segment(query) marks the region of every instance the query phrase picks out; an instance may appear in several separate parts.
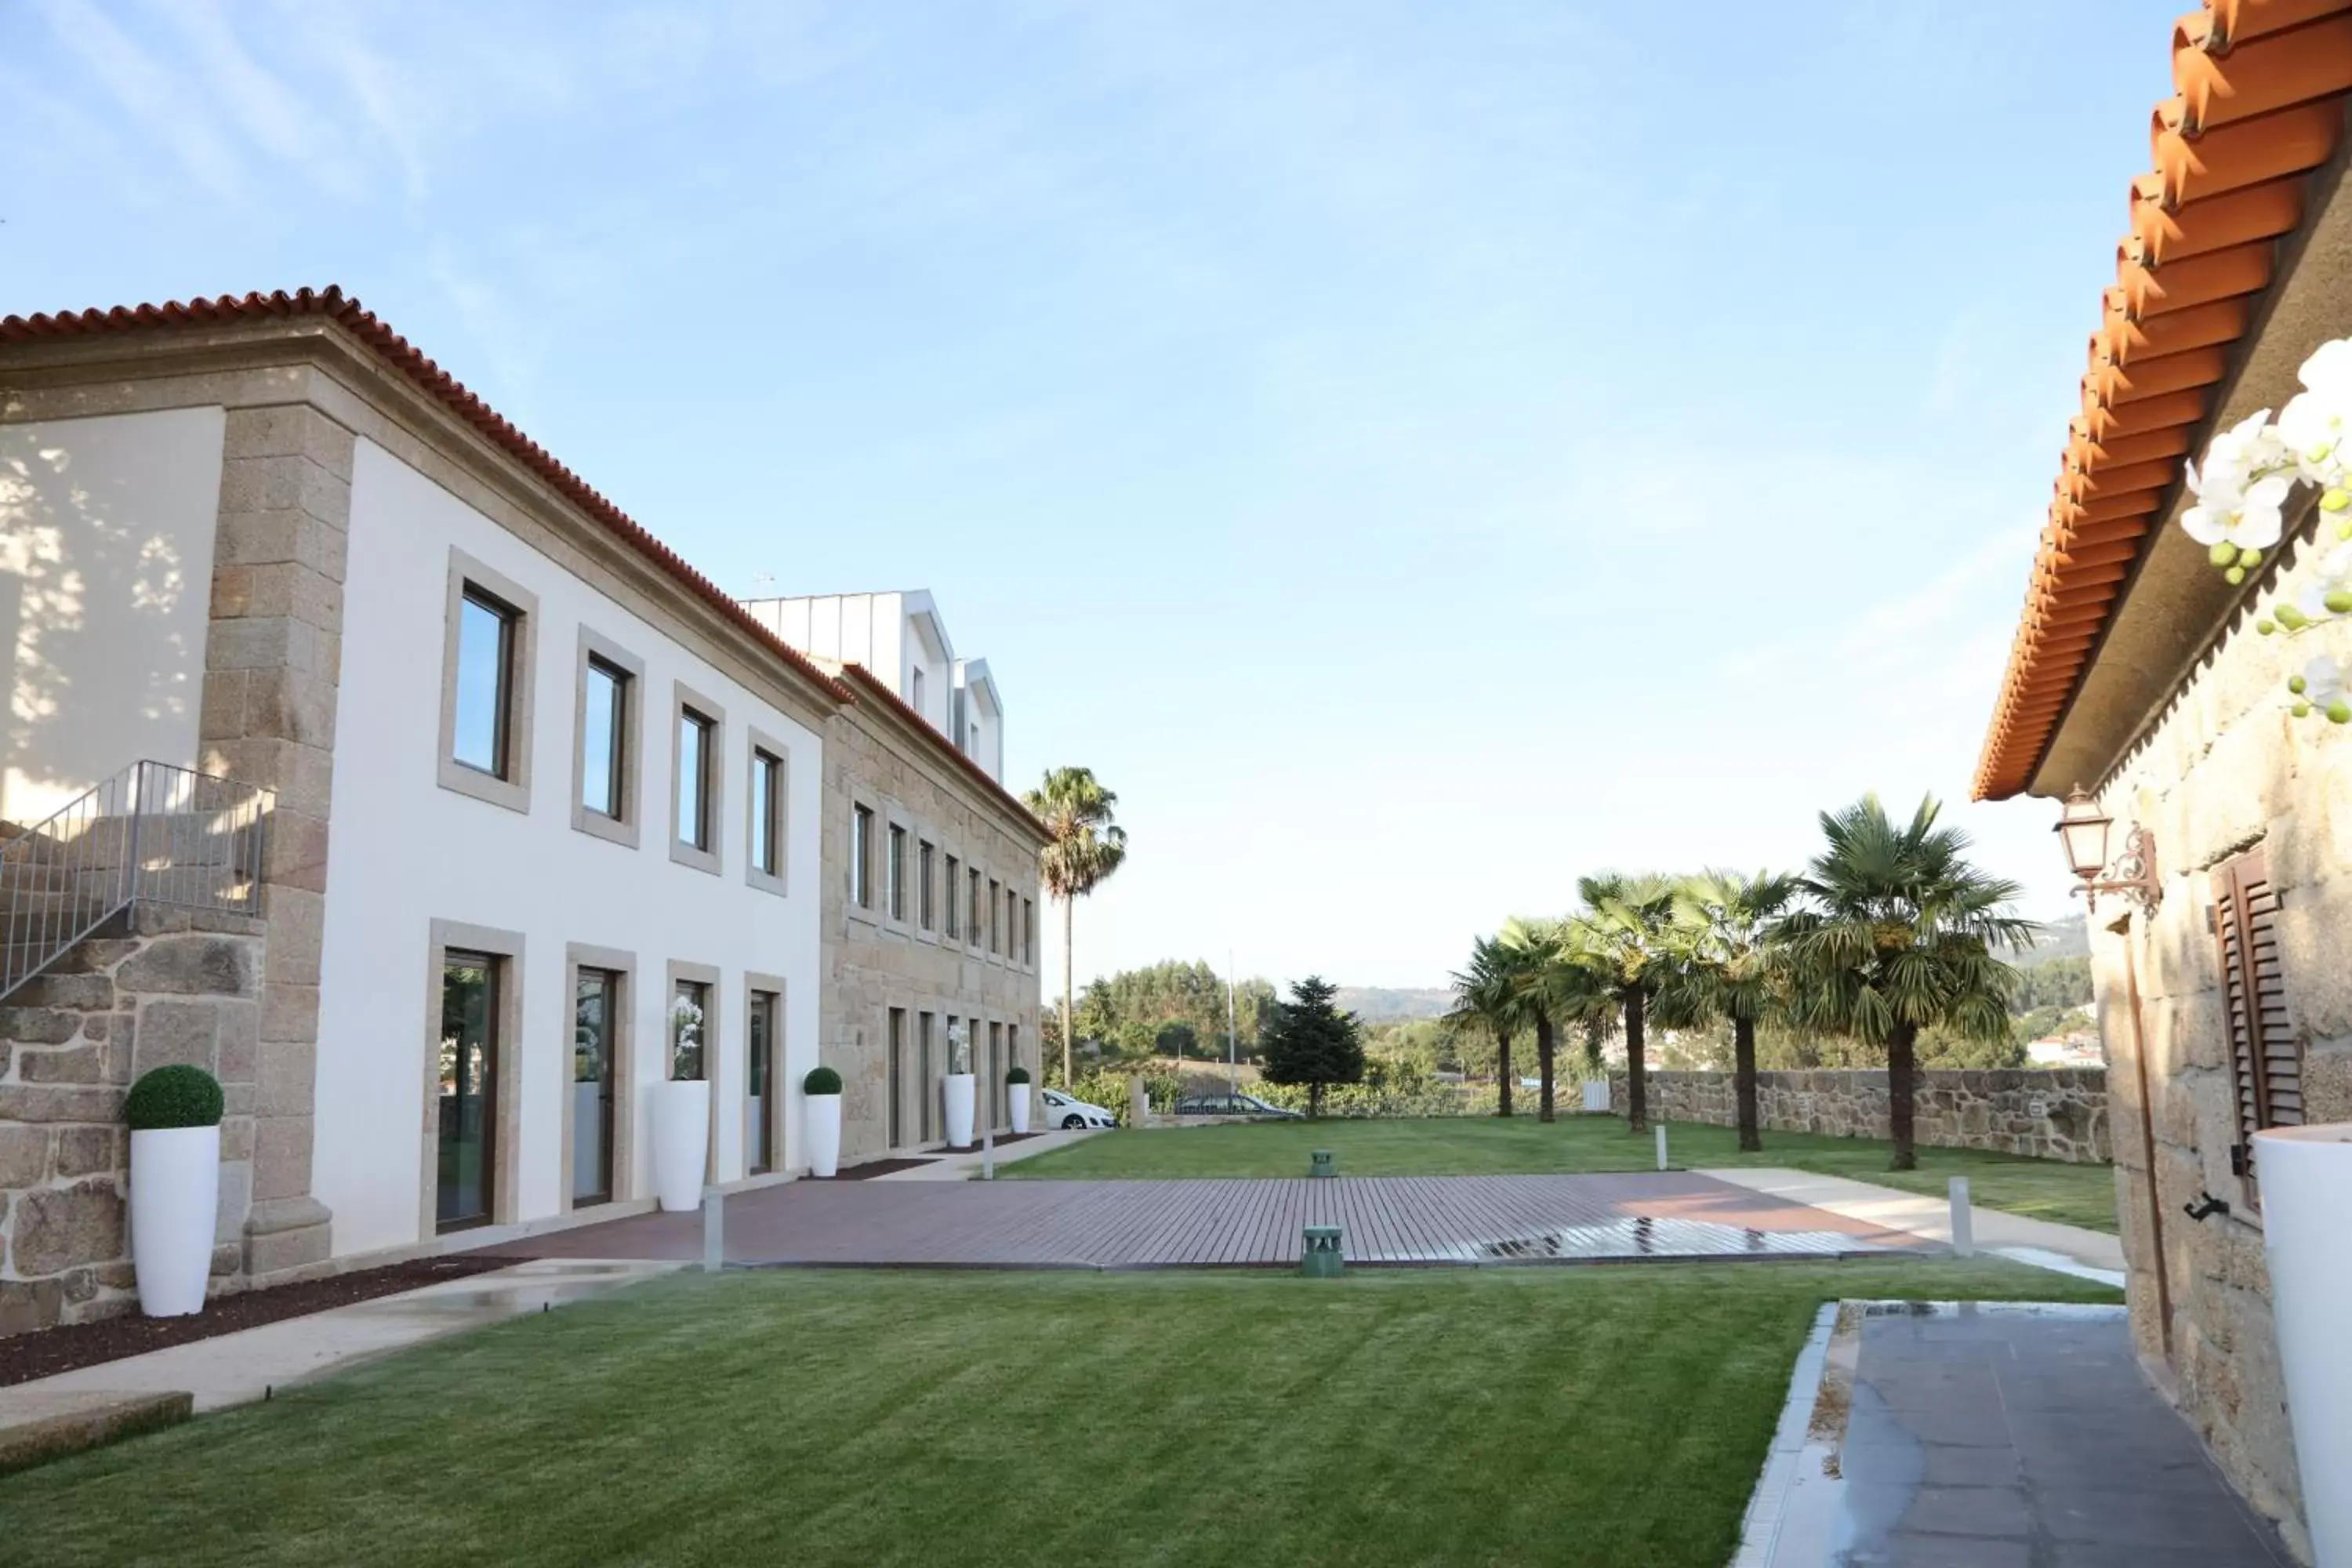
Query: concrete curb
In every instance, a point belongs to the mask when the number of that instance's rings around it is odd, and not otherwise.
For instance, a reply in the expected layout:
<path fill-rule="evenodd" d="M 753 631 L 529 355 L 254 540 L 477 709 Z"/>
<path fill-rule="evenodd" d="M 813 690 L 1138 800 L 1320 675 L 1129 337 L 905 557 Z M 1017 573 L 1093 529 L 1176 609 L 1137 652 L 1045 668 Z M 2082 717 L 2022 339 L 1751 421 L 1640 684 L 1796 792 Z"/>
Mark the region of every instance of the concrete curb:
<path fill-rule="evenodd" d="M 141 1433 L 173 1426 L 193 1416 L 194 1398 L 190 1392 L 48 1394 L 20 1388 L 0 1391 L 0 1475 L 13 1473 Z"/>

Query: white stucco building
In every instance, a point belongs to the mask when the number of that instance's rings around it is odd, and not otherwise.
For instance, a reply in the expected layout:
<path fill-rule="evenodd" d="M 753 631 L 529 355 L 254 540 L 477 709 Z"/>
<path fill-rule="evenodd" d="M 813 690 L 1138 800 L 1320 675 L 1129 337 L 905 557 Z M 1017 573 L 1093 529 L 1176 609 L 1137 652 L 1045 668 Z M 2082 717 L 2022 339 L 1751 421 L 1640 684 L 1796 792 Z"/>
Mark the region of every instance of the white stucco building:
<path fill-rule="evenodd" d="M 1040 829 L 1001 784 L 1001 710 L 988 683 L 971 747 L 961 742 L 968 674 L 928 593 L 735 603 L 351 300 L 332 292 L 0 322 L 0 595 L 13 610 L 12 697 L 0 797 L 0 912 L 28 908 L 37 876 L 93 837 L 88 793 L 144 760 L 228 781 L 264 804 L 266 869 L 223 919 L 109 929 L 69 955 L 12 941 L 0 1029 L 0 1184 L 26 1194 L 0 1234 L 0 1330 L 99 1310 L 121 1297 L 121 1087 L 162 1060 L 194 1060 L 215 1072 L 228 1094 L 217 1273 L 239 1283 L 650 1206 L 654 1099 L 672 1078 L 708 1080 L 707 1182 L 763 1182 L 803 1171 L 801 1077 L 822 1060 L 859 1079 L 907 1001 L 889 987 L 830 984 L 844 943 L 876 918 L 854 898 L 847 819 L 919 791 L 929 846 L 988 873 L 989 915 L 1008 931 L 1033 894 Z M 923 981 L 926 1004 L 1019 1043 L 1036 1039 L 1034 956 L 1003 935 Z M 937 1117 L 908 1114 L 887 1123 L 898 1147 L 934 1142 Z M 676 1039 L 671 1010 L 683 998 L 703 1017 L 698 1039 Z M 70 919 L 112 915 L 110 892 L 67 900 Z M 827 781 L 828 745 L 856 752 L 856 772 Z"/>

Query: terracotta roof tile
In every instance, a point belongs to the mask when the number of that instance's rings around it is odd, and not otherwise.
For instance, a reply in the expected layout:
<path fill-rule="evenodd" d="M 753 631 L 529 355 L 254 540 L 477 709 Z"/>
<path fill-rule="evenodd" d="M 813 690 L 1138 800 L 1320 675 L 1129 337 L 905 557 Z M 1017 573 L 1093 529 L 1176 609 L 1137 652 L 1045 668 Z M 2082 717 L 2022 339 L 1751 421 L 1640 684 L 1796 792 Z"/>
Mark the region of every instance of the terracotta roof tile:
<path fill-rule="evenodd" d="M 2081 390 L 2084 411 L 2071 422 L 2021 619 L 1974 784 L 1977 798 L 2002 798 L 2027 789 L 2210 410 L 2209 388 L 2224 379 L 2274 270 L 2276 244 L 2303 220 L 2305 176 L 2335 153 L 2352 83 L 2352 0 L 2211 0 L 2174 27 L 2173 96 L 2158 105 L 2151 121 L 2152 171 L 2132 181 L 2115 285 L 2103 290 Z"/>

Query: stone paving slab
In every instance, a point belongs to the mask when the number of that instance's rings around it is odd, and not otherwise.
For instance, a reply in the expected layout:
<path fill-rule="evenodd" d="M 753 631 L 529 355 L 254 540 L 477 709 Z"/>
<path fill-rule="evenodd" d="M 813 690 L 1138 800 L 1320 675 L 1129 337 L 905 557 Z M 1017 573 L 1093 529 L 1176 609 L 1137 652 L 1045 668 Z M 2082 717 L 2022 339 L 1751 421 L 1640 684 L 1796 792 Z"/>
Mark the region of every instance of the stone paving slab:
<path fill-rule="evenodd" d="M 1929 1247 L 1917 1238 L 1684 1172 L 1612 1174 L 929 1184 L 796 1182 L 730 1197 L 723 1207 L 724 1259 L 740 1265 L 1051 1268 L 1276 1267 L 1297 1264 L 1306 1225 L 1339 1225 L 1350 1264 L 1412 1265 L 1810 1257 Z M 698 1259 L 704 1255 L 703 1215 L 654 1213 L 509 1244 L 536 1257 Z"/>
<path fill-rule="evenodd" d="M 1807 1205 L 1873 1225 L 1948 1245 L 1952 1241 L 1949 1204 L 1947 1199 L 1910 1193 L 1860 1181 L 1776 1167 L 1713 1168 L 1699 1173 L 1792 1203 Z M 2100 1279 L 2121 1288 L 2125 1265 L 2119 1236 L 1970 1205 L 1970 1229 L 1976 1248 L 2023 1261 Z"/>
<path fill-rule="evenodd" d="M 1851 1405 L 1838 1458 L 1843 1495 L 1827 1560 L 1832 1568 L 1906 1568 L 2013 1563 L 2038 1568 L 2153 1568 L 2194 1563 L 2201 1568 L 2280 1568 L 2291 1561 L 2275 1534 L 2230 1489 L 2191 1430 L 2145 1381 L 2131 1343 L 2125 1308 L 1986 1304 L 1849 1303 L 1861 1311 Z"/>

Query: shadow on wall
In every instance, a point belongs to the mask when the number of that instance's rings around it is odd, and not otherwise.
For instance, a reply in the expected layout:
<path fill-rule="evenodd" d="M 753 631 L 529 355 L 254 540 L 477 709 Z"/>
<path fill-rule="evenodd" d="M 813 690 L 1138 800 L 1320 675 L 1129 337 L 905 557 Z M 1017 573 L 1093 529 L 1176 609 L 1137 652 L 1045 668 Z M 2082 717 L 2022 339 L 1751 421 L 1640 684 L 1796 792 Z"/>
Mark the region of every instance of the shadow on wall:
<path fill-rule="evenodd" d="M 177 440 L 164 439 L 162 452 L 140 453 L 149 434 L 119 418 L 0 427 L 0 626 L 13 656 L 0 784 L 0 818 L 30 826 L 142 755 L 186 763 L 195 738 L 203 635 L 209 611 L 210 541 L 192 564 L 188 530 L 158 514 L 159 500 L 177 512 L 195 502 L 212 510 L 217 494 L 174 498 L 158 489 L 181 470 Z"/>

